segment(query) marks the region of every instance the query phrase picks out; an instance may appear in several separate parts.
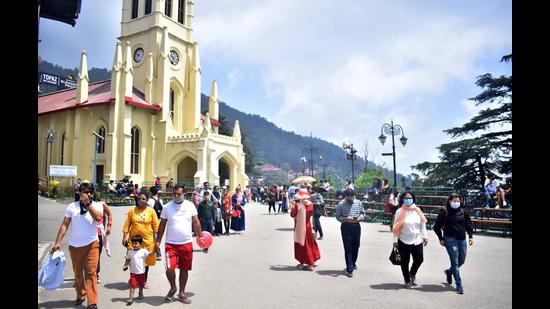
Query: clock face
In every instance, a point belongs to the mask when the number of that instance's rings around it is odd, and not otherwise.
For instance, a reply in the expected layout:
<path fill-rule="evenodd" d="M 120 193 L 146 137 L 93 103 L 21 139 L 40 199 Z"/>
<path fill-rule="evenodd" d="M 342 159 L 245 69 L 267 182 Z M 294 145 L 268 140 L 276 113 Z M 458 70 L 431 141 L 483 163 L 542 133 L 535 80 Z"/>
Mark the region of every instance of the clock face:
<path fill-rule="evenodd" d="M 134 60 L 136 63 L 140 63 L 143 60 L 144 56 L 144 50 L 142 48 L 138 48 L 134 53 Z"/>
<path fill-rule="evenodd" d="M 168 57 L 172 65 L 177 65 L 179 62 L 179 57 L 176 51 L 175 50 L 171 50 L 169 53 Z"/>

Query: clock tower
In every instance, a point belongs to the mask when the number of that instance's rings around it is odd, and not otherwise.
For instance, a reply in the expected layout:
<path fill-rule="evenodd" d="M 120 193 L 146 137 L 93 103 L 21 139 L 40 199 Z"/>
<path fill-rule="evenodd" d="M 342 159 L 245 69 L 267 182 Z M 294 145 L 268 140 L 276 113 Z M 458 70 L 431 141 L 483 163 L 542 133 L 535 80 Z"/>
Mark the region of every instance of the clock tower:
<path fill-rule="evenodd" d="M 159 122 L 165 125 L 164 131 L 167 137 L 184 133 L 198 133 L 200 128 L 200 103 L 201 73 L 198 52 L 198 44 L 192 41 L 192 24 L 194 0 L 123 0 L 121 27 L 120 44 L 125 53 L 122 58 L 123 63 L 131 63 L 131 67 L 125 67 L 126 75 L 131 74 L 133 87 L 143 93 L 147 102 L 161 106 L 161 113 L 158 118 Z"/>

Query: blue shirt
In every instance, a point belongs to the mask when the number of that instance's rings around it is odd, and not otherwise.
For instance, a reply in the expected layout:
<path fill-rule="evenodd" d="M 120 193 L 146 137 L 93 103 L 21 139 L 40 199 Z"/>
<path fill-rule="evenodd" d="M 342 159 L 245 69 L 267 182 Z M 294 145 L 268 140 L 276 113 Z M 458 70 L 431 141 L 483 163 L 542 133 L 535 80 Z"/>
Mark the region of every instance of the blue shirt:
<path fill-rule="evenodd" d="M 51 254 L 48 253 L 43 262 L 38 278 L 38 285 L 43 287 L 48 290 L 53 290 L 60 287 L 63 283 L 64 279 L 64 274 L 63 269 L 66 263 L 66 259 L 63 252 L 61 250 L 57 250 Z"/>
<path fill-rule="evenodd" d="M 349 216 L 353 217 L 357 217 L 358 220 L 361 221 L 365 219 L 364 210 L 362 203 L 356 199 L 352 202 L 351 202 L 346 199 L 344 199 L 338 203 L 336 207 L 335 216 L 338 221 L 344 223 L 344 218 Z"/>

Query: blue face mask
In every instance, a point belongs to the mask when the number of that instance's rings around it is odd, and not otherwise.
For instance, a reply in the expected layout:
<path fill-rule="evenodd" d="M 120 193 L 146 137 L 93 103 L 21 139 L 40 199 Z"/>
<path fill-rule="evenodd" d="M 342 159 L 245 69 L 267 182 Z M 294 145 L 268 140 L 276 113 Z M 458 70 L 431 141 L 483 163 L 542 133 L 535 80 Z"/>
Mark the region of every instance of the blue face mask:
<path fill-rule="evenodd" d="M 406 206 L 411 206 L 413 204 L 413 200 L 411 197 L 410 199 L 408 198 L 403 200 L 405 201 L 404 202 Z"/>

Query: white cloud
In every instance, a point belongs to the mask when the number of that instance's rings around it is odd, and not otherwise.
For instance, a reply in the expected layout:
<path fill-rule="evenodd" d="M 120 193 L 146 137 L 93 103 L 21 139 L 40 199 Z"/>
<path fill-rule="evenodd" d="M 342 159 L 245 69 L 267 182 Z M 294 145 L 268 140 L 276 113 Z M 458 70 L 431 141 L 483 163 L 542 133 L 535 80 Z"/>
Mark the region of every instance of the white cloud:
<path fill-rule="evenodd" d="M 229 88 L 233 88 L 239 80 L 241 77 L 241 71 L 237 68 L 235 68 L 227 73 L 227 78 L 229 82 L 228 87 Z"/>

